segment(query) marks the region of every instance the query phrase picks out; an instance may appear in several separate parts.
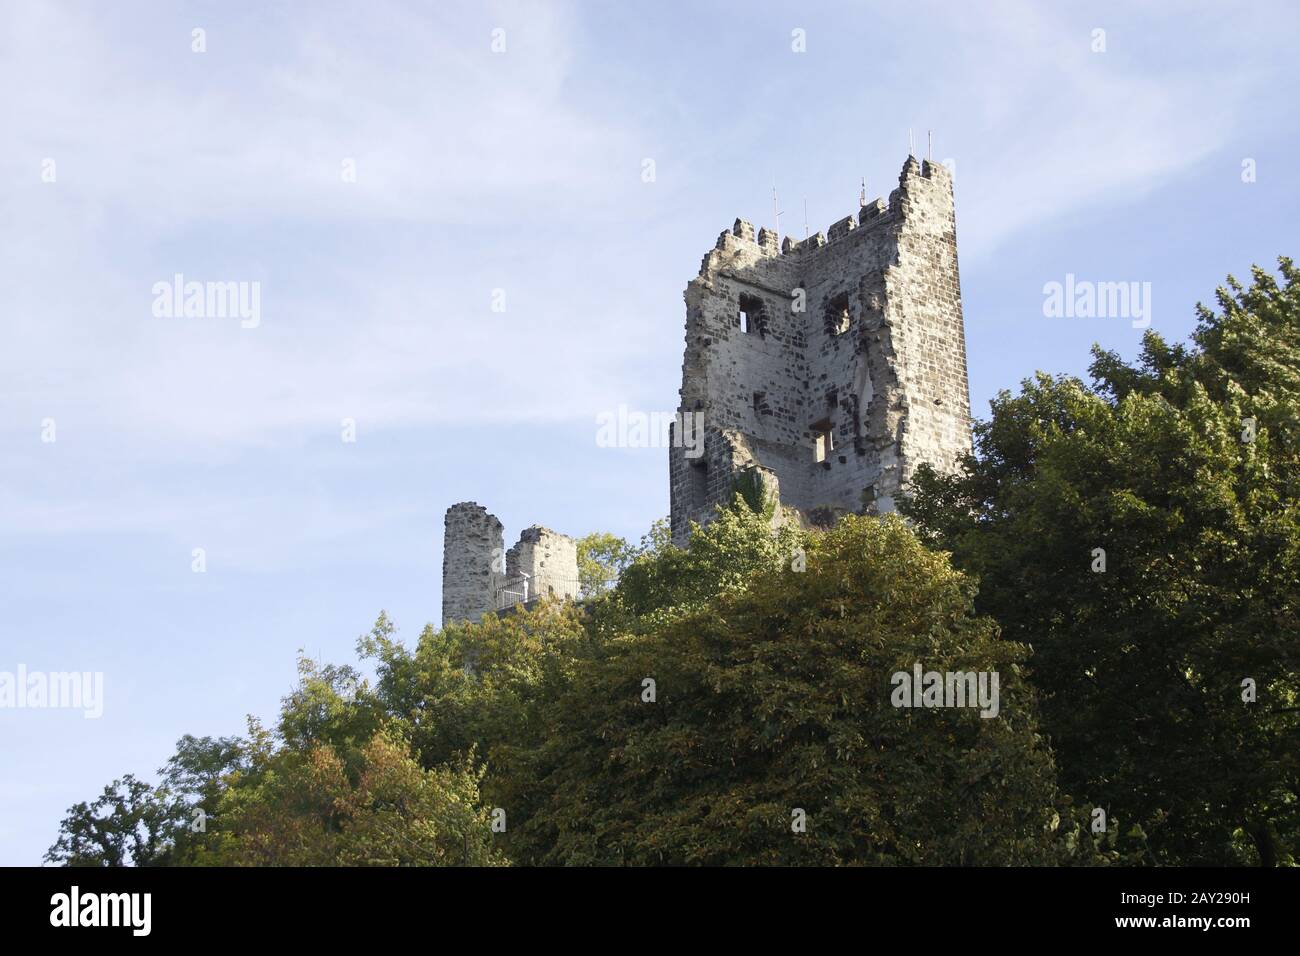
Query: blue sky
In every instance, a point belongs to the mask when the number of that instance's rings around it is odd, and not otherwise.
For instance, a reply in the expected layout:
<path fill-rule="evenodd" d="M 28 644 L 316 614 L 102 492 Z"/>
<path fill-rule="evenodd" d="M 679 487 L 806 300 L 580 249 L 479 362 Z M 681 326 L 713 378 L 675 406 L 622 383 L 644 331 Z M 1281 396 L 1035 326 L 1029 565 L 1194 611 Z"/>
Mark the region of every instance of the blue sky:
<path fill-rule="evenodd" d="M 1093 341 L 1132 356 L 1141 334 L 1125 319 L 1048 319 L 1042 287 L 1071 273 L 1086 280 L 1151 282 L 1153 329 L 1181 340 L 1222 277 L 1297 251 L 1297 9 L 1289 3 L 1006 3 L 430 4 L 368 3 L 8 4 L 0 14 L 0 292 L 0 670 L 103 671 L 105 701 L 98 721 L 69 710 L 0 709 L 0 864 L 37 864 L 66 808 L 126 772 L 151 776 L 181 734 L 240 734 L 246 713 L 272 718 L 294 679 L 296 651 L 341 662 L 384 608 L 408 641 L 439 614 L 442 512 L 454 501 L 477 500 L 504 520 L 509 542 L 534 521 L 574 535 L 601 529 L 636 539 L 668 509 L 666 450 L 598 448 L 595 416 L 623 405 L 652 412 L 675 408 L 683 345 L 683 288 L 716 238 L 737 216 L 770 226 L 774 178 L 781 193 L 783 231 L 802 237 L 804 199 L 813 232 L 856 210 L 861 176 L 872 199 L 894 188 L 913 129 L 919 154 L 933 129 L 935 159 L 953 161 L 973 409 L 1037 369 L 1083 374 Z M 154 317 L 151 287 L 174 276 L 261 283 L 261 322 Z M 192 573 L 192 549 L 206 550 L 207 572 Z M 341 441 L 341 419 L 355 419 L 357 441 Z M 807 52 L 792 51 L 793 30 L 805 31 Z M 206 52 L 192 51 L 194 28 L 205 30 Z M 493 289 L 505 290 L 505 312 L 491 310 Z M 41 441 L 46 418 L 56 422 L 56 442 Z"/>

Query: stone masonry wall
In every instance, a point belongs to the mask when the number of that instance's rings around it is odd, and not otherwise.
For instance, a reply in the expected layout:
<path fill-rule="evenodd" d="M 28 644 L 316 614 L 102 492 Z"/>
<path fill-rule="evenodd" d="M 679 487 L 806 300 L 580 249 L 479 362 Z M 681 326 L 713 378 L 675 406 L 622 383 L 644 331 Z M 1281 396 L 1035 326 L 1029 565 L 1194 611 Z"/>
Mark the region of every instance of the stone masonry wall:
<path fill-rule="evenodd" d="M 522 532 L 519 542 L 506 553 L 506 574 L 508 580 L 513 580 L 526 573 L 529 577 L 529 600 L 545 596 L 554 596 L 574 600 L 578 595 L 577 542 L 572 537 L 535 525 Z"/>
<path fill-rule="evenodd" d="M 926 163 L 922 175 L 904 173 L 900 189 L 891 194 L 891 204 L 899 205 L 904 226 L 898 237 L 898 264 L 889 270 L 886 281 L 886 320 L 894 330 L 895 350 L 904 408 L 899 478 L 904 486 L 919 463 L 926 462 L 943 471 L 954 469 L 959 456 L 971 450 L 969 390 L 950 173 L 942 165 Z"/>
<path fill-rule="evenodd" d="M 738 220 L 703 259 L 699 276 L 688 284 L 686 342 L 679 412 L 704 412 L 704 454 L 691 460 L 682 448 L 670 447 L 671 530 L 675 541 L 684 540 L 691 520 L 706 521 L 716 505 L 728 501 L 738 472 L 757 467 L 790 508 L 889 511 L 916 466 L 925 460 L 945 470 L 970 447 L 969 406 L 951 181 L 944 166 L 909 158 L 887 205 L 878 199 L 802 243 L 787 238 L 779 251 L 775 234 Z M 824 451 L 820 462 L 814 451 L 819 435 Z"/>
<path fill-rule="evenodd" d="M 442 579 L 442 625 L 463 621 L 478 622 L 483 614 L 494 607 L 494 595 L 502 580 L 504 571 L 503 524 L 483 507 L 473 502 L 462 502 L 448 508 L 444 521 L 444 553 Z"/>
<path fill-rule="evenodd" d="M 502 523 L 475 502 L 462 502 L 449 507 L 445 516 L 442 604 L 442 626 L 463 621 L 478 622 L 484 615 L 520 602 L 524 593 L 522 576 L 527 573 L 529 601 L 548 595 L 571 599 L 578 597 L 577 542 L 573 538 L 537 525 L 526 529 L 512 548 L 505 550 Z"/>

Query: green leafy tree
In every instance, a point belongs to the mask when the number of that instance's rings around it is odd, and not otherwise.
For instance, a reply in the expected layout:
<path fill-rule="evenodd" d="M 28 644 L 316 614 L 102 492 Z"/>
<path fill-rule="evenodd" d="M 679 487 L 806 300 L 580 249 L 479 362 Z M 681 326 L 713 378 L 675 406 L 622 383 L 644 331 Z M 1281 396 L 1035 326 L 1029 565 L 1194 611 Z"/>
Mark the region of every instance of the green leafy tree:
<path fill-rule="evenodd" d="M 793 566 L 801 553 L 803 539 L 797 529 L 786 523 L 773 532 L 769 512 L 753 509 L 738 490 L 730 507 L 718 509 L 715 518 L 702 527 L 694 524 L 686 548 L 673 547 L 662 528 L 621 573 L 618 585 L 606 599 L 589 609 L 589 627 L 602 641 L 621 631 L 650 631 L 681 615 L 705 608 L 721 595 L 745 590 L 755 572 Z"/>
<path fill-rule="evenodd" d="M 503 616 L 487 615 L 480 624 L 456 623 L 440 630 L 424 629 L 413 652 L 396 640 L 390 627 L 379 627 L 358 646 L 362 654 L 376 661 L 375 701 L 393 723 L 407 733 L 424 766 L 431 767 L 457 758 L 472 749 L 490 758 L 501 749 L 527 744 L 536 725 L 537 707 L 567 682 L 575 660 L 591 642 L 578 607 L 545 598 L 533 609 Z"/>
<path fill-rule="evenodd" d="M 927 552 L 901 521 L 854 518 L 806 541 L 806 571 L 794 571 L 786 559 L 790 537 L 773 536 L 761 515 L 742 504 L 695 533 L 683 553 L 666 553 L 628 569 L 614 596 L 635 607 L 650 591 L 679 603 L 659 626 L 616 635 L 599 654 L 578 660 L 568 689 L 543 709 L 539 756 L 531 768 L 516 768 L 499 783 L 498 800 L 519 810 L 509 848 L 516 861 L 573 864 L 823 864 L 1024 863 L 1057 860 L 1052 757 L 1036 732 L 1033 695 L 1019 674 L 1026 648 L 997 638 L 995 625 L 971 612 L 971 585 L 940 556 Z M 891 703 L 891 676 L 921 661 L 926 669 L 999 671 L 1001 710 L 990 720 L 969 709 L 905 709 Z"/>
<path fill-rule="evenodd" d="M 242 764 L 245 743 L 237 738 L 197 738 L 186 734 L 177 744 L 176 752 L 159 772 L 161 783 L 154 787 L 129 774 L 109 784 L 94 803 L 79 803 L 70 808 L 61 825 L 59 835 L 44 857 L 47 862 L 69 866 L 141 866 L 176 865 L 189 861 L 204 841 L 208 825 L 221 794 L 224 776 Z"/>
<path fill-rule="evenodd" d="M 206 843 L 209 826 L 213 824 L 227 775 L 247 767 L 247 742 L 241 738 L 197 738 L 186 734 L 178 741 L 175 753 L 159 773 L 162 779 L 159 791 L 168 802 L 174 822 L 170 834 L 170 849 L 165 860 L 169 865 L 181 865 L 193 862 Z"/>
<path fill-rule="evenodd" d="M 619 574 L 635 555 L 635 550 L 625 539 L 606 532 L 592 532 L 577 541 L 577 556 L 580 590 L 584 598 L 594 597 L 607 591 L 618 578 Z"/>
<path fill-rule="evenodd" d="M 494 845 L 489 811 L 480 802 L 478 785 L 482 772 L 473 765 L 472 754 L 452 765 L 430 769 L 421 767 L 400 735 L 381 729 L 361 750 L 354 769 L 329 744 L 312 744 L 304 750 L 271 747 L 268 736 L 252 733 L 257 742 L 248 771 L 235 774 L 217 809 L 221 826 L 210 841 L 200 861 L 217 865 L 301 866 L 398 866 L 503 865 L 507 860 Z"/>
<path fill-rule="evenodd" d="M 75 867 L 152 866 L 167 862 L 173 834 L 182 822 L 180 808 L 166 797 L 166 793 L 128 774 L 106 786 L 100 796 L 91 803 L 82 802 L 71 807 L 61 824 L 57 840 L 44 855 L 47 863 Z"/>
<path fill-rule="evenodd" d="M 1015 397 L 1003 391 L 992 404 L 992 418 L 976 426 L 976 452 L 959 476 L 943 477 L 922 469 L 907 511 L 927 537 L 980 580 L 978 608 L 998 619 L 1008 638 L 1034 647 L 1033 676 L 1065 788 L 1081 801 L 1143 825 L 1158 862 L 1169 864 L 1294 863 L 1299 822 L 1297 656 L 1300 651 L 1300 273 L 1283 258 L 1280 281 L 1259 268 L 1249 289 L 1232 279 L 1218 291 L 1218 312 L 1202 306 L 1191 346 L 1169 345 L 1148 331 L 1136 365 L 1094 349 L 1093 384 L 1038 374 Z"/>
<path fill-rule="evenodd" d="M 386 713 L 357 669 L 347 665 L 317 664 L 300 651 L 297 663 L 299 684 L 282 700 L 277 732 L 285 747 L 304 752 L 313 746 L 323 744 L 333 748 L 350 766 L 360 758 L 360 753 L 385 723 Z M 382 613 L 377 628 L 385 625 L 386 617 Z"/>

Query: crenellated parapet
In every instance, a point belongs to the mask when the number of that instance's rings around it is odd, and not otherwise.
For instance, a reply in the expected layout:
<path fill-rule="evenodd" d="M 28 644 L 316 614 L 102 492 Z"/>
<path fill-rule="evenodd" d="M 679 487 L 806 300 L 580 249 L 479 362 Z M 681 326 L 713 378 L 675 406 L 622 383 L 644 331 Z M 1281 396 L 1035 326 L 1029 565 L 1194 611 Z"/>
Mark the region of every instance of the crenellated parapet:
<path fill-rule="evenodd" d="M 918 190 L 931 197 L 936 189 L 951 202 L 951 172 L 942 164 L 909 157 L 900 175 L 900 186 L 890 193 L 888 201 L 879 197 L 861 205 L 857 213 L 848 215 L 830 225 L 825 232 L 818 232 L 800 241 L 787 234 L 783 239 L 773 230 L 763 225 L 757 228 L 748 220 L 736 219 L 732 227 L 720 234 L 714 249 L 726 252 L 747 245 L 755 247 L 765 256 L 790 255 L 807 255 L 844 239 L 860 228 L 880 228 L 892 223 L 897 224 L 915 213 L 916 207 L 913 197 Z"/>

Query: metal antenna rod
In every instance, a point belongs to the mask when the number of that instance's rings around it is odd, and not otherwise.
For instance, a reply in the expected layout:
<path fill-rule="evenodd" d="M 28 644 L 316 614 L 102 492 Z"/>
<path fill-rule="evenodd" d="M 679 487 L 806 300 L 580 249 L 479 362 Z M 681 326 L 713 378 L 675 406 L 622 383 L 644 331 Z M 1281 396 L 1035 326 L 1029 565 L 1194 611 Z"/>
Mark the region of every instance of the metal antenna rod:
<path fill-rule="evenodd" d="M 909 127 L 909 157 L 914 156 L 913 130 Z"/>
<path fill-rule="evenodd" d="M 809 239 L 809 230 L 807 214 L 807 209 L 806 196 L 803 200 L 804 213 L 805 239 Z"/>
<path fill-rule="evenodd" d="M 780 243 L 780 221 L 781 213 L 779 206 L 777 190 L 775 177 L 774 175 L 773 194 L 773 202 L 776 227 L 776 236 L 778 247 Z"/>
<path fill-rule="evenodd" d="M 928 130 L 927 133 L 927 159 L 928 161 L 932 160 L 932 131 Z"/>

